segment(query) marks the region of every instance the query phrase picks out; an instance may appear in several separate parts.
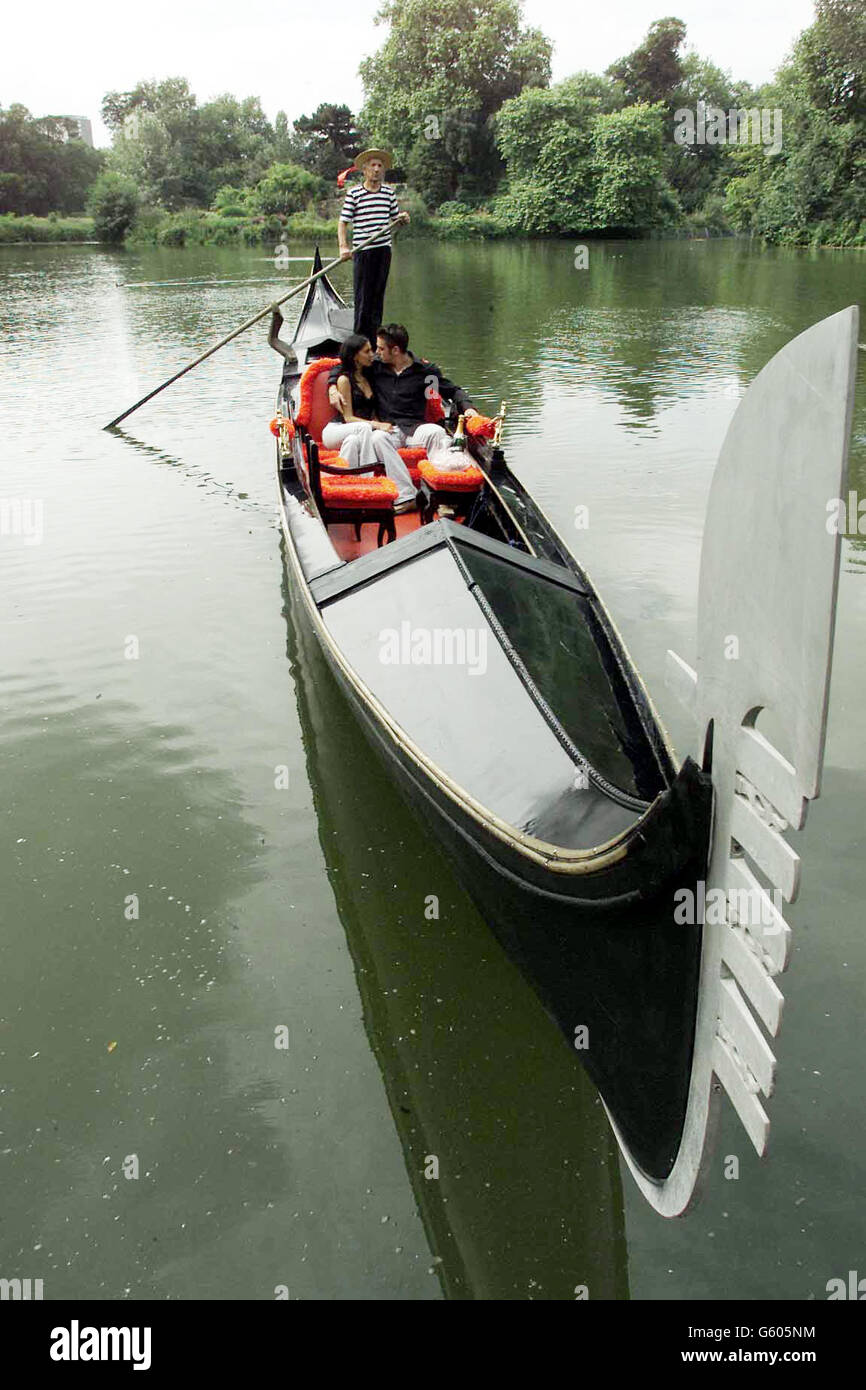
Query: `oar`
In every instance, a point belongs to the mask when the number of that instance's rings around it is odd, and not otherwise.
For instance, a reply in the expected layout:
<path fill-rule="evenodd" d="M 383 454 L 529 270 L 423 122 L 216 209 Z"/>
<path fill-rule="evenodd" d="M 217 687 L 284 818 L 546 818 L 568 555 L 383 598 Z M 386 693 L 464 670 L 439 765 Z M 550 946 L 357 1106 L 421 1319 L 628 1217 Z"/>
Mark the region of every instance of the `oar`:
<path fill-rule="evenodd" d="M 270 304 L 186 366 L 165 381 L 103 427 L 110 430 L 147 402 L 242 333 L 273 311 L 276 306 L 284 303 L 341 263 L 341 257 L 337 257 L 320 270 L 297 285 L 280 299 Z M 381 236 L 384 229 L 378 229 L 351 251 L 353 255 Z M 391 231 L 402 223 L 399 217 L 388 223 L 387 231 Z"/>

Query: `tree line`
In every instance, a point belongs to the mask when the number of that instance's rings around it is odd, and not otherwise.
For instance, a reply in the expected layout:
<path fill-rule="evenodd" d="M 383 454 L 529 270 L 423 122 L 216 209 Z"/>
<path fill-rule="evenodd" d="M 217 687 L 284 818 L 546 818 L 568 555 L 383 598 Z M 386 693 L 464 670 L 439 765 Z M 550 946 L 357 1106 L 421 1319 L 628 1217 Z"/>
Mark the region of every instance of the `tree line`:
<path fill-rule="evenodd" d="M 326 103 L 291 123 L 282 111 L 271 124 L 257 99 L 223 95 L 200 105 L 183 77 L 140 83 L 131 91 L 107 93 L 101 111 L 114 140 L 107 154 L 87 149 L 55 117 L 36 121 L 19 105 L 0 112 L 0 212 L 78 211 L 87 196 L 105 239 L 121 239 L 140 206 L 172 212 L 204 207 L 225 218 L 284 218 L 307 208 L 335 214 L 336 176 L 367 142 L 391 147 L 421 213 L 438 212 L 440 224 L 517 234 L 643 233 L 687 226 L 755 233 L 770 241 L 866 243 L 866 5 L 863 0 L 816 0 L 816 17 L 770 83 L 754 89 L 686 48 L 687 27 L 676 17 L 655 21 L 640 45 L 600 74 L 581 72 L 551 86 L 552 45 L 540 30 L 524 26 L 519 0 L 385 0 L 376 20 L 388 29 L 380 48 L 360 65 L 366 100 L 357 115 L 344 104 Z M 753 129 L 747 143 L 711 126 L 712 113 L 772 113 L 780 134 L 772 144 Z M 676 126 L 683 112 L 698 113 L 699 138 L 679 139 Z"/>

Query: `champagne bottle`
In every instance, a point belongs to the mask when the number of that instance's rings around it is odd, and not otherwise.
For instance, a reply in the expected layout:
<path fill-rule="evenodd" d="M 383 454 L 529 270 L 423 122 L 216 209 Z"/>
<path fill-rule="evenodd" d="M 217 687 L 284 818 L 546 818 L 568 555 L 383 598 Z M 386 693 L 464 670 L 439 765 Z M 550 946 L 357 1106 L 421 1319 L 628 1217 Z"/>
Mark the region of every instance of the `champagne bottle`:
<path fill-rule="evenodd" d="M 461 414 L 459 417 L 456 430 L 451 442 L 451 449 L 458 452 L 465 452 L 467 445 L 467 441 L 465 433 L 465 415 Z"/>

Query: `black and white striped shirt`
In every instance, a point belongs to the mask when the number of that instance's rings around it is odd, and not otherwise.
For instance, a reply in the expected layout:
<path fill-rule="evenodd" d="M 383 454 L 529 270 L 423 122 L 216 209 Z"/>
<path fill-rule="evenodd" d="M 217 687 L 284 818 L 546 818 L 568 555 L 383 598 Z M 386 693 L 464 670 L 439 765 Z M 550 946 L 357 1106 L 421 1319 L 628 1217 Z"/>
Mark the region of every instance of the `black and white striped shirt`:
<path fill-rule="evenodd" d="M 379 229 L 383 229 L 382 235 L 374 240 L 367 249 L 391 246 L 391 237 L 387 224 L 400 213 L 394 188 L 384 185 L 376 192 L 368 190 L 363 184 L 354 185 L 347 193 L 340 215 L 341 220 L 353 225 L 353 245 L 357 246 Z"/>

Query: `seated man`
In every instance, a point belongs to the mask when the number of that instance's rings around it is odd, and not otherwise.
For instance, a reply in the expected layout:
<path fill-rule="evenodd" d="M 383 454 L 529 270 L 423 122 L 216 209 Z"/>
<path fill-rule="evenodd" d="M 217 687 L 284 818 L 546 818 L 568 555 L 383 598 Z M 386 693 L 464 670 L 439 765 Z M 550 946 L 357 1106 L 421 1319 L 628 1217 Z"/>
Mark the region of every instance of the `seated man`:
<path fill-rule="evenodd" d="M 439 469 L 463 469 L 470 460 L 460 450 L 451 448 L 451 438 L 442 426 L 425 422 L 428 400 L 435 394 L 454 402 L 459 412 L 470 418 L 478 413 L 464 390 L 447 379 L 434 363 L 420 360 L 408 351 L 408 332 L 404 326 L 393 323 L 379 327 L 377 337 L 378 358 L 368 368 L 381 419 L 392 422 L 395 427 L 391 437 L 396 446 L 424 448 L 430 461 Z"/>

